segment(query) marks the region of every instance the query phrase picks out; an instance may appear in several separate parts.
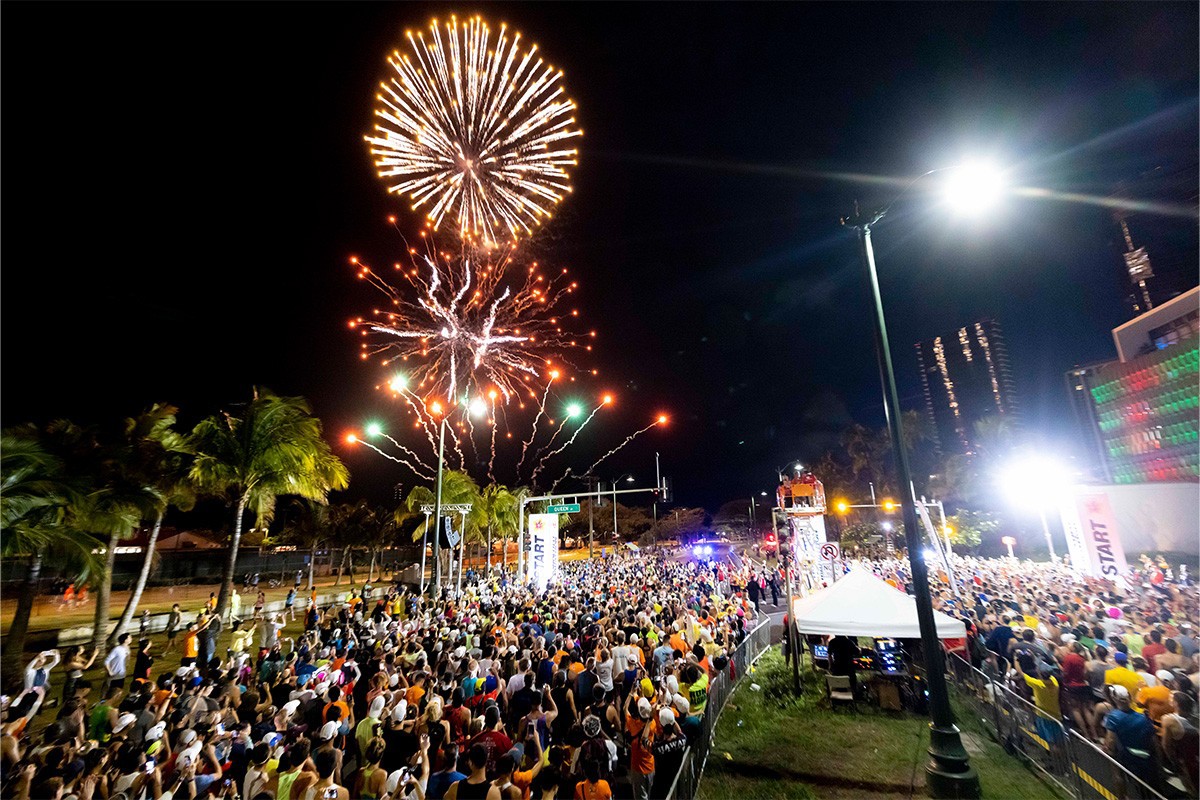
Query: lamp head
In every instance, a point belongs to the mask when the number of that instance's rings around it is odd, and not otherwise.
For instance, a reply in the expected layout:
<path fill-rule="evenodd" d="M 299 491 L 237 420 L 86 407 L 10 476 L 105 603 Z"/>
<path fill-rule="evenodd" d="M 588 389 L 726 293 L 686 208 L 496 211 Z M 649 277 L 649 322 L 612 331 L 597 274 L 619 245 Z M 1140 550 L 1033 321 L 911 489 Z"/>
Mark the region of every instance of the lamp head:
<path fill-rule="evenodd" d="M 970 162 L 947 170 L 943 187 L 943 193 L 947 203 L 955 213 L 965 216 L 978 217 L 995 207 L 999 201 L 1005 187 L 1005 180 L 1002 172 L 986 162 Z"/>

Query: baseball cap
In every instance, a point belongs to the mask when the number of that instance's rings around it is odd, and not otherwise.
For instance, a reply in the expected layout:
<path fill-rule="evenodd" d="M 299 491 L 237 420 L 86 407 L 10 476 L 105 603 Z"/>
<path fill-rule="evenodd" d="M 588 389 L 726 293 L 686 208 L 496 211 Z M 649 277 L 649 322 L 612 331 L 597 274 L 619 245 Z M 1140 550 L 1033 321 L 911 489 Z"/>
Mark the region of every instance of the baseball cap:
<path fill-rule="evenodd" d="M 655 692 L 655 688 L 653 682 L 650 678 L 643 678 L 640 684 L 642 692 L 645 698 L 650 698 L 654 696 Z"/>
<path fill-rule="evenodd" d="M 339 727 L 338 723 L 333 721 L 329 721 L 322 726 L 319 733 L 319 738 L 326 741 L 333 739 L 337 734 Z"/>
<path fill-rule="evenodd" d="M 1163 669 L 1159 669 L 1155 674 L 1155 676 L 1159 681 L 1164 683 L 1174 680 L 1174 675 L 1169 670 Z"/>
<path fill-rule="evenodd" d="M 179 743 L 185 747 L 193 743 L 197 737 L 196 731 L 188 727 L 180 736 Z"/>
<path fill-rule="evenodd" d="M 672 704 L 682 713 L 686 715 L 690 712 L 690 703 L 687 697 L 681 694 L 677 694 L 672 700 Z"/>
<path fill-rule="evenodd" d="M 407 700 L 401 699 L 392 711 L 392 719 L 395 721 L 402 721 L 405 719 L 407 711 Z"/>
<path fill-rule="evenodd" d="M 300 703 L 300 699 L 291 699 L 282 706 L 282 710 L 289 716 L 295 714 L 299 707 Z"/>
<path fill-rule="evenodd" d="M 1128 657 L 1126 653 L 1118 651 L 1114 655 L 1114 661 L 1119 664 L 1124 665 L 1128 662 Z"/>
<path fill-rule="evenodd" d="M 658 719 L 660 725 L 665 728 L 675 725 L 675 717 L 671 710 L 667 708 L 664 708 L 659 710 Z"/>
<path fill-rule="evenodd" d="M 135 723 L 137 718 L 133 713 L 125 713 L 120 716 L 112 729 L 112 734 L 120 733 Z"/>
<path fill-rule="evenodd" d="M 161 738 L 166 729 L 166 721 L 157 723 L 148 729 L 145 735 L 146 741 L 155 741 Z"/>
<path fill-rule="evenodd" d="M 638 700 L 637 707 L 639 717 L 644 720 L 649 720 L 652 715 L 652 708 L 650 702 L 647 698 L 643 697 Z"/>
<path fill-rule="evenodd" d="M 1114 698 L 1128 700 L 1130 697 L 1128 690 L 1123 686 L 1116 684 L 1112 684 L 1111 687 L 1112 694 Z"/>
<path fill-rule="evenodd" d="M 404 770 L 398 769 L 389 774 L 385 786 L 385 793 L 390 794 L 394 794 L 399 787 L 401 777 Z"/>
<path fill-rule="evenodd" d="M 385 704 L 385 700 L 383 696 L 378 696 L 373 700 L 369 710 L 369 716 L 378 719 L 381 717 Z"/>

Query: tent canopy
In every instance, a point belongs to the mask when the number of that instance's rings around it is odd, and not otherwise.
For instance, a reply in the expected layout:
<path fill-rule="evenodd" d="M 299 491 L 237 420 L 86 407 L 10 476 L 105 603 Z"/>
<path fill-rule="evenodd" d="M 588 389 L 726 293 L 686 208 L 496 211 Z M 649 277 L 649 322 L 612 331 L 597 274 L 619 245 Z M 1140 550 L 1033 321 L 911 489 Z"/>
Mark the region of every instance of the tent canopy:
<path fill-rule="evenodd" d="M 844 576 L 828 587 L 793 603 L 793 615 L 800 633 L 811 634 L 882 638 L 920 638 L 920 633 L 915 598 L 903 593 L 867 571 L 855 570 Z M 966 634 L 964 622 L 934 610 L 938 639 L 963 638 Z"/>

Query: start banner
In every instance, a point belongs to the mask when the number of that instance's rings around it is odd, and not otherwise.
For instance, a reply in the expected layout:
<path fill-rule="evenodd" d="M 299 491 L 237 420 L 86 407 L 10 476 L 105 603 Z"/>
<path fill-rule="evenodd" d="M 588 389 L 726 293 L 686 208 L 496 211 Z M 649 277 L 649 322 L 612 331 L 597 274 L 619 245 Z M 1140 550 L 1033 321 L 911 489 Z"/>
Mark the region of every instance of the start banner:
<path fill-rule="evenodd" d="M 558 514 L 531 514 L 529 518 L 530 524 L 530 543 L 531 572 L 538 587 L 544 589 L 553 576 L 558 566 L 558 547 L 559 543 Z"/>
<path fill-rule="evenodd" d="M 1115 580 L 1127 572 L 1128 567 L 1118 531 L 1115 517 L 1107 493 L 1102 490 L 1092 490 L 1088 487 L 1080 487 L 1075 493 L 1064 501 L 1061 508 L 1063 524 L 1073 565 L 1079 571 L 1099 577 Z"/>

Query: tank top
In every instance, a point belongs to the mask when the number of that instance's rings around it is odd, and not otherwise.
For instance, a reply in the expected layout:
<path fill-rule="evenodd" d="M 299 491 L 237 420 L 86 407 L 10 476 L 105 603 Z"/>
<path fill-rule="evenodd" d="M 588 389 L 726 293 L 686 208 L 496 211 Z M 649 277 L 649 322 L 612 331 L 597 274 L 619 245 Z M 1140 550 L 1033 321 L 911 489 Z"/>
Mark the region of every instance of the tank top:
<path fill-rule="evenodd" d="M 367 766 L 362 769 L 362 775 L 360 785 L 359 797 L 363 800 L 377 800 L 377 795 L 371 792 L 368 788 L 368 783 L 374 772 L 378 768 L 371 766 Z"/>
<path fill-rule="evenodd" d="M 298 768 L 297 770 L 279 773 L 276 796 L 277 800 L 290 800 L 292 786 L 301 772 Z"/>
<path fill-rule="evenodd" d="M 457 782 L 457 797 L 461 800 L 486 800 L 489 788 L 493 784 L 488 779 L 476 784 L 470 783 L 468 779 L 464 779 Z"/>

